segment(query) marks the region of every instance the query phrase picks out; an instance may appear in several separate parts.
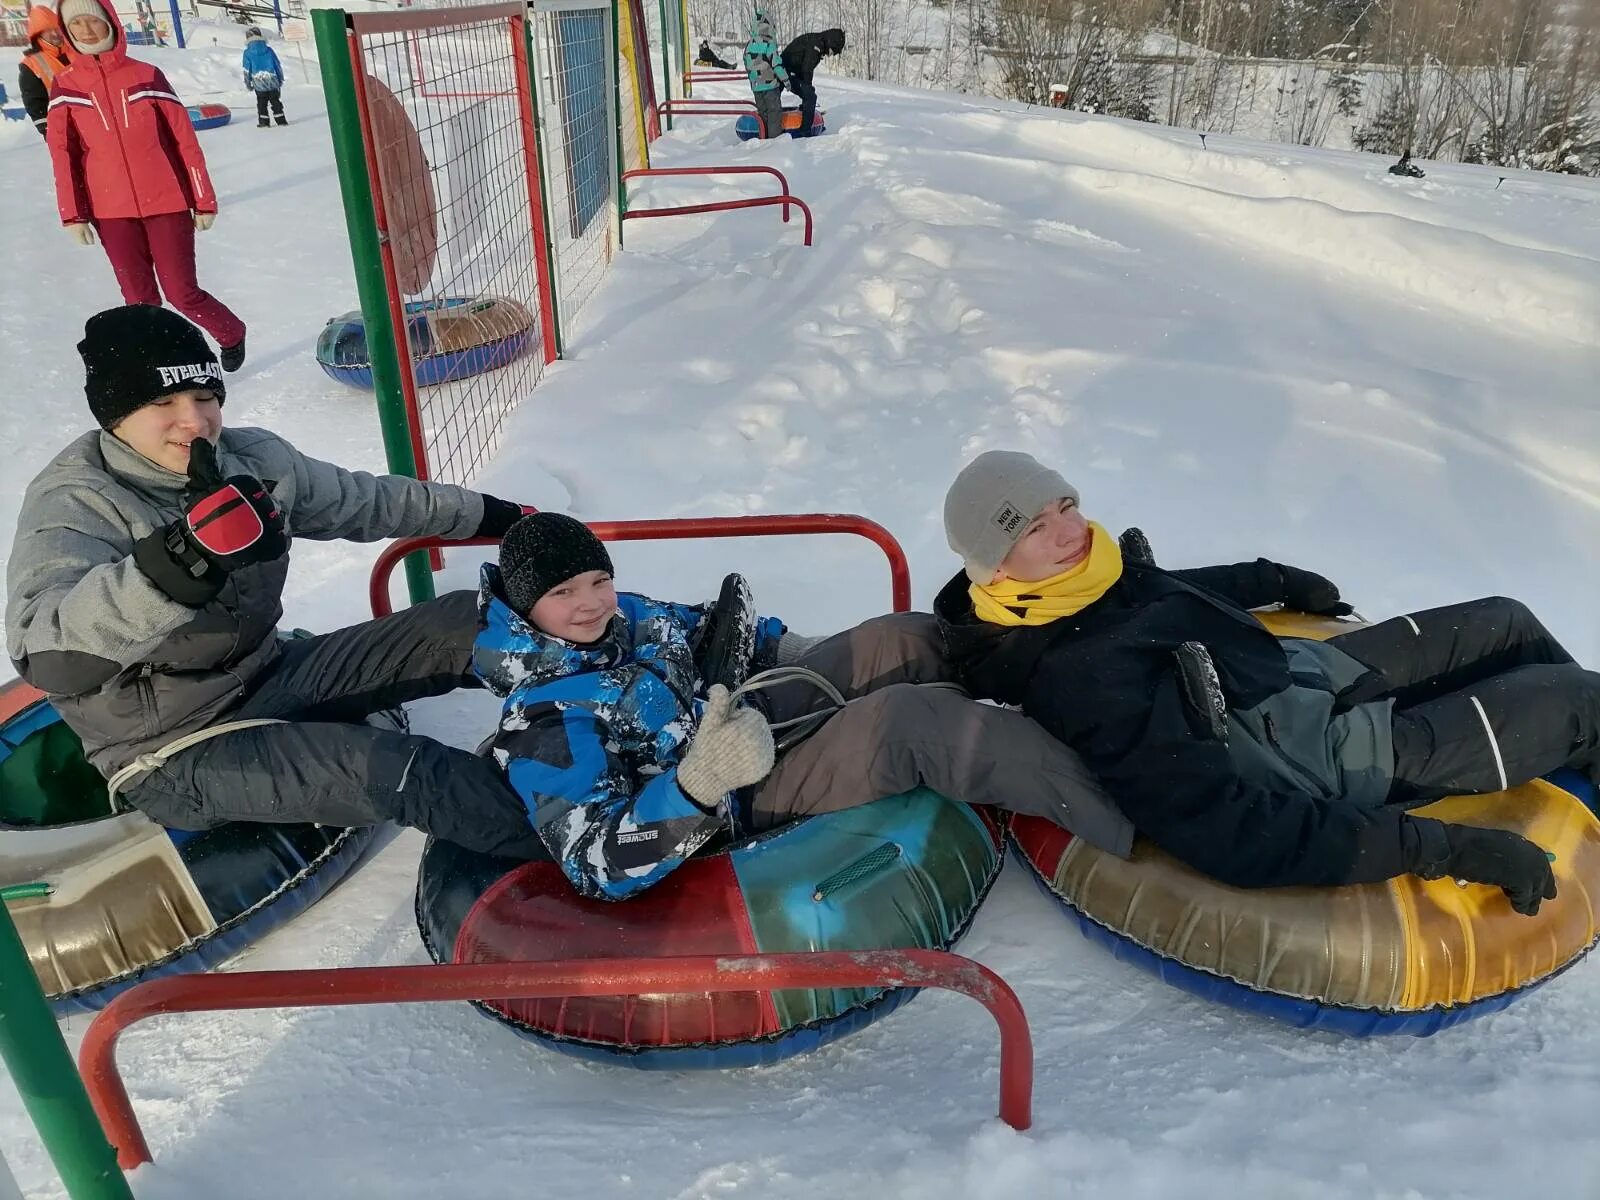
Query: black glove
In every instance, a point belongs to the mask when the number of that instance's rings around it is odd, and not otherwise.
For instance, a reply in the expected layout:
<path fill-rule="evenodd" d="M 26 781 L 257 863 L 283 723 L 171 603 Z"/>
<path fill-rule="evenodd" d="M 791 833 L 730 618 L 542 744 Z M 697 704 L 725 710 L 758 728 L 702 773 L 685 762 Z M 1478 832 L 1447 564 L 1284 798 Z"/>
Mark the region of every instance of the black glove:
<path fill-rule="evenodd" d="M 198 437 L 192 442 L 183 516 L 134 543 L 134 563 L 159 588 L 179 603 L 198 608 L 217 596 L 229 572 L 250 564 L 271 561 L 287 553 L 288 542 L 281 512 L 267 485 L 252 475 L 221 476 L 213 444 Z"/>
<path fill-rule="evenodd" d="M 1276 564 L 1282 580 L 1282 601 L 1287 608 L 1311 614 L 1334 617 L 1350 615 L 1353 611 L 1352 606 L 1341 601 L 1338 588 L 1329 580 L 1319 574 L 1283 564 Z"/>
<path fill-rule="evenodd" d="M 1411 871 L 1424 879 L 1445 877 L 1501 887 L 1516 912 L 1528 916 L 1537 914 L 1542 900 L 1555 898 L 1558 890 L 1548 856 L 1541 847 L 1514 832 L 1438 822 L 1429 818 L 1409 818 L 1418 833 L 1412 855 Z"/>
<path fill-rule="evenodd" d="M 473 536 L 477 538 L 502 538 L 515 522 L 532 510 L 511 502 L 483 493 L 483 516 Z"/>

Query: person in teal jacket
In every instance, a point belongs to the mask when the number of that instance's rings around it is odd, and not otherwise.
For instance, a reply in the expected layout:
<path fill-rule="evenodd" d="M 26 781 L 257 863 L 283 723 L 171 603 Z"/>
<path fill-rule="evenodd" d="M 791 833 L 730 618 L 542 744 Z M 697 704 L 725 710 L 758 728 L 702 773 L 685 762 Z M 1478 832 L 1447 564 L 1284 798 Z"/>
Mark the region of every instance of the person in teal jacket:
<path fill-rule="evenodd" d="M 743 54 L 743 64 L 748 76 L 761 125 L 763 138 L 777 137 L 783 133 L 782 91 L 788 80 L 788 73 L 783 62 L 773 22 L 758 8 L 753 14 L 750 39 Z"/>

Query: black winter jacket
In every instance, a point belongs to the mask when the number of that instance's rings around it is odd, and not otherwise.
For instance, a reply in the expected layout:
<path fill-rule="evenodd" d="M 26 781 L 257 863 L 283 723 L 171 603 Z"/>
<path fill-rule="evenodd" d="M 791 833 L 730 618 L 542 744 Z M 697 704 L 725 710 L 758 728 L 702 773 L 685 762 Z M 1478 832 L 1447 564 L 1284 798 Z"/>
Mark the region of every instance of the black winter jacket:
<path fill-rule="evenodd" d="M 1399 807 L 1354 803 L 1315 789 L 1242 778 L 1228 744 L 1210 735 L 1185 694 L 1173 651 L 1185 641 L 1200 641 L 1210 652 L 1231 715 L 1266 704 L 1298 684 L 1283 644 L 1244 610 L 1280 602 L 1283 581 L 1275 563 L 1257 562 L 1176 572 L 1125 560 L 1122 576 L 1101 598 L 1077 614 L 1042 626 L 1001 627 L 976 618 L 964 573 L 946 584 L 934 604 L 951 657 L 973 695 L 1014 704 L 1081 755 L 1142 834 L 1193 868 L 1233 886 L 1337 885 L 1383 880 L 1406 872 L 1416 860 L 1421 832 Z M 1345 689 L 1352 694 L 1366 689 L 1366 679 Z"/>
<path fill-rule="evenodd" d="M 822 31 L 802 34 L 793 40 L 782 52 L 782 59 L 791 82 L 811 83 L 816 69 L 825 55 L 842 53 L 845 46 L 844 30 L 835 28 Z"/>

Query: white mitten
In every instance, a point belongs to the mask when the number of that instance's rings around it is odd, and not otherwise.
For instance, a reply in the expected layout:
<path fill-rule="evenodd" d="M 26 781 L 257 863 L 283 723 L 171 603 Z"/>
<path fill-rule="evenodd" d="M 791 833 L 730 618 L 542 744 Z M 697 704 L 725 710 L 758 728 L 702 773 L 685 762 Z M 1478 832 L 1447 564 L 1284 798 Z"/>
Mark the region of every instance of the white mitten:
<path fill-rule="evenodd" d="M 196 211 L 193 215 L 193 222 L 196 230 L 201 232 L 208 231 L 214 223 L 216 214 L 213 212 L 201 213 Z"/>
<path fill-rule="evenodd" d="M 96 239 L 93 226 L 85 222 L 76 222 L 65 225 L 66 232 L 80 244 L 86 246 L 93 245 Z"/>
<path fill-rule="evenodd" d="M 775 747 L 770 728 L 760 712 L 751 708 L 733 706 L 728 689 L 720 684 L 710 688 L 706 707 L 695 736 L 678 767 L 677 780 L 681 789 L 699 805 L 712 809 L 729 791 L 760 782 L 772 770 L 775 759 Z"/>

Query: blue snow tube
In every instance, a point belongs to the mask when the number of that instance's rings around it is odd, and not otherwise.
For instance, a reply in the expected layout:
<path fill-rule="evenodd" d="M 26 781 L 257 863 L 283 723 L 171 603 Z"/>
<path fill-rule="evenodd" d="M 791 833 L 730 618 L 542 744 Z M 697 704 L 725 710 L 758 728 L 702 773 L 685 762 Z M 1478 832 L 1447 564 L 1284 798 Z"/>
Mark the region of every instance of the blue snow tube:
<path fill-rule="evenodd" d="M 187 112 L 193 128 L 197 131 L 211 129 L 228 124 L 231 120 L 231 109 L 226 105 L 214 103 L 188 106 Z"/>
<path fill-rule="evenodd" d="M 145 980 L 212 969 L 309 907 L 354 868 L 376 831 L 293 824 L 230 823 L 201 832 L 169 831 L 137 811 L 111 812 L 103 779 L 84 757 L 80 742 L 43 695 L 19 680 L 0 686 L 0 895 L 17 927 L 47 998 L 58 1016 L 99 1010 L 123 990 Z M 403 728 L 404 714 L 384 713 L 370 719 L 375 724 Z"/>
<path fill-rule="evenodd" d="M 523 353 L 534 339 L 534 317 L 525 306 L 506 297 L 448 297 L 406 303 L 407 335 L 417 384 L 425 386 L 442 384 L 507 365 Z M 328 321 L 316 343 L 316 359 L 327 376 L 349 386 L 371 390 L 374 384 L 362 313 L 353 310 Z"/>

